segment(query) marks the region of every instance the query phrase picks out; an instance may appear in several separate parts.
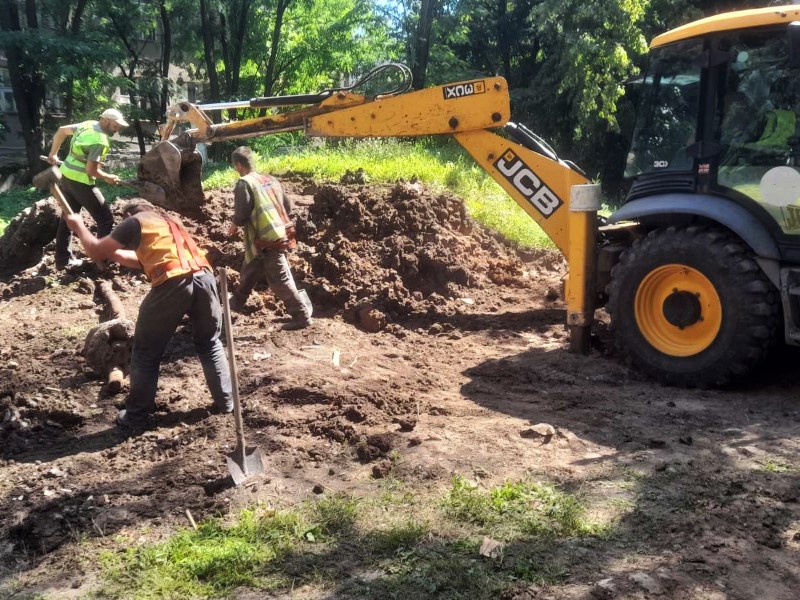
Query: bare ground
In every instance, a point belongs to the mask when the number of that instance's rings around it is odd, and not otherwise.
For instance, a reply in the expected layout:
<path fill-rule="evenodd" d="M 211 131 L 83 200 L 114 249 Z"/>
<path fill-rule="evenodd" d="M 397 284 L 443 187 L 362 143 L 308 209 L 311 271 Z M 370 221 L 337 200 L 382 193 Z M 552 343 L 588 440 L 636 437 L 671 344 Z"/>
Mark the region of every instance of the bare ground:
<path fill-rule="evenodd" d="M 86 333 L 99 322 L 91 279 L 109 279 L 131 316 L 148 287 L 130 271 L 54 274 L 51 250 L 39 264 L 0 280 L 0 593 L 13 598 L 41 592 L 57 597 L 81 597 L 93 588 L 96 571 L 75 558 L 112 545 L 117 533 L 148 539 L 187 525 L 185 510 L 199 520 L 258 500 L 287 505 L 322 492 L 374 493 L 381 478 L 391 475 L 414 489 L 445 490 L 455 472 L 488 486 L 527 477 L 550 480 L 581 495 L 596 515 L 619 518 L 618 535 L 587 550 L 562 549 L 568 575 L 560 585 L 518 584 L 506 598 L 796 598 L 800 577 L 800 455 L 797 352 L 782 351 L 756 379 L 735 388 L 709 391 L 666 388 L 640 378 L 613 355 L 602 321 L 590 357 L 569 354 L 560 292 L 564 263 L 555 252 L 517 253 L 470 222 L 459 200 L 407 184 L 385 187 L 323 185 L 295 180 L 286 182 L 299 207 L 300 248 L 292 258 L 296 277 L 315 303 L 315 324 L 302 332 L 281 332 L 282 308 L 260 288 L 233 324 L 247 436 L 266 455 L 267 475 L 246 488 L 232 488 L 223 456 L 235 444 L 232 418 L 208 415 L 209 397 L 192 346 L 189 325 L 180 327 L 162 364 L 160 389 L 150 431 L 126 440 L 112 424 L 125 395 L 110 395 L 88 368 L 81 353 Z M 218 265 L 239 268 L 242 246 L 222 234 L 232 196 L 214 193 L 201 223 L 186 222 Z M 542 438 L 532 427 L 544 423 L 554 426 L 555 435 Z"/>

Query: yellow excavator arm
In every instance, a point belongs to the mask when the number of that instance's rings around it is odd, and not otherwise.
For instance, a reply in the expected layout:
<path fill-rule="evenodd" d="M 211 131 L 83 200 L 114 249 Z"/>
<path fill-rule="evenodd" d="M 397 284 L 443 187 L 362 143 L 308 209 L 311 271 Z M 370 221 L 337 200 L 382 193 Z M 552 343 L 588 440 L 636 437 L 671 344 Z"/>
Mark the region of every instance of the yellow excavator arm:
<path fill-rule="evenodd" d="M 168 122 L 161 131 L 162 141 L 141 160 L 138 177 L 151 185 L 149 198 L 163 207 L 190 214 L 197 211 L 204 198 L 200 184 L 200 159 L 195 150 L 195 144 L 261 136 L 279 132 L 301 130 L 308 136 L 363 138 L 452 135 L 546 233 L 569 261 L 569 275 L 567 285 L 568 325 L 571 329 L 573 350 L 588 352 L 589 330 L 593 318 L 596 212 L 599 207 L 599 190 L 573 165 L 558 158 L 545 142 L 524 128 L 510 123 L 510 103 L 507 83 L 501 76 L 447 84 L 417 91 L 368 98 L 346 90 L 332 90 L 314 95 L 276 97 L 198 106 L 183 101 L 168 109 Z M 260 108 L 306 104 L 301 108 L 267 116 L 216 124 L 207 116 L 207 111 L 240 108 Z M 505 126 L 516 142 L 488 130 Z M 191 127 L 176 137 L 170 137 L 178 124 L 187 124 Z"/>

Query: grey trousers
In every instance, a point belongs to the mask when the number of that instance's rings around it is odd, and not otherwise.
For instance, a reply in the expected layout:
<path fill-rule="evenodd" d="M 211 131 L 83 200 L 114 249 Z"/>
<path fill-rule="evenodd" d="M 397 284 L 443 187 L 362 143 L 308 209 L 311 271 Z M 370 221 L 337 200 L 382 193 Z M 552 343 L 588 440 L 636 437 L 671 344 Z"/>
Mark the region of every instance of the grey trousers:
<path fill-rule="evenodd" d="M 63 177 L 59 186 L 72 210 L 77 213 L 84 207 L 97 224 L 97 237 L 101 238 L 109 234 L 113 227 L 113 216 L 100 190 L 96 187 L 71 180 Z M 58 225 L 55 248 L 56 263 L 65 263 L 72 258 L 71 247 L 72 233 L 66 224 L 66 220 L 60 219 Z"/>
<path fill-rule="evenodd" d="M 292 275 L 285 251 L 275 250 L 264 250 L 250 262 L 243 265 L 240 275 L 240 283 L 234 295 L 242 302 L 246 301 L 256 284 L 265 280 L 273 292 L 284 304 L 288 313 L 295 319 L 309 319 L 311 315 L 300 297 Z"/>
<path fill-rule="evenodd" d="M 143 426 L 149 414 L 154 412 L 160 363 L 167 345 L 184 316 L 188 314 L 192 325 L 194 344 L 201 362 L 206 382 L 214 402 L 219 409 L 228 410 L 232 405 L 232 389 L 228 361 L 220 336 L 222 324 L 222 311 L 215 278 L 208 269 L 192 274 L 173 278 L 151 289 L 141 304 L 135 330 L 130 369 L 130 391 L 126 403 L 126 418 L 134 426 Z"/>

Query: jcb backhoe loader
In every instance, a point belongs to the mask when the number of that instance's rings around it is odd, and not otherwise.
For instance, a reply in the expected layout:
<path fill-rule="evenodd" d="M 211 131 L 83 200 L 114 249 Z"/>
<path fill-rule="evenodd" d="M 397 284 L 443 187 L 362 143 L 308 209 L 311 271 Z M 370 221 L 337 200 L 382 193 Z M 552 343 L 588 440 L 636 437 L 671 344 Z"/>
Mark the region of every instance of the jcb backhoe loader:
<path fill-rule="evenodd" d="M 157 204 L 186 213 L 203 201 L 195 143 L 264 135 L 280 131 L 301 130 L 313 137 L 382 137 L 451 134 L 545 231 L 568 260 L 567 317 L 573 351 L 587 351 L 595 305 L 606 300 L 620 349 L 635 366 L 666 384 L 707 386 L 724 384 L 755 369 L 777 340 L 781 316 L 786 344 L 800 345 L 800 56 L 800 5 L 732 12 L 697 21 L 658 36 L 652 41 L 648 70 L 632 87 L 639 95 L 639 108 L 627 163 L 630 190 L 622 208 L 607 219 L 598 219 L 599 191 L 572 163 L 559 158 L 546 142 L 522 126 L 510 123 L 508 87 L 501 77 L 484 78 L 405 93 L 403 87 L 372 97 L 357 95 L 351 87 L 309 95 L 200 106 L 182 102 L 170 108 L 161 143 L 142 159 L 139 177 L 155 184 Z M 205 112 L 223 108 L 261 108 L 302 103 L 305 108 L 226 124 L 213 124 Z M 188 122 L 192 128 L 169 140 L 176 123 Z M 488 130 L 504 127 L 506 137 Z"/>

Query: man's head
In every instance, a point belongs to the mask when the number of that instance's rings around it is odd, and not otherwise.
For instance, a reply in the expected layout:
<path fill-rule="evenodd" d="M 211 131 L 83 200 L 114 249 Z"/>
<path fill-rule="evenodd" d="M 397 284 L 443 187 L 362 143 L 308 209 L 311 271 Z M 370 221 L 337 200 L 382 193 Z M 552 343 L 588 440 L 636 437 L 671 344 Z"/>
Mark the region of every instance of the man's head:
<path fill-rule="evenodd" d="M 111 108 L 101 113 L 99 122 L 102 130 L 108 135 L 112 135 L 129 125 L 119 110 Z"/>
<path fill-rule="evenodd" d="M 244 175 L 253 171 L 255 171 L 255 156 L 250 148 L 245 146 L 240 146 L 233 151 L 231 158 L 231 162 L 233 167 L 240 175 Z"/>
<path fill-rule="evenodd" d="M 126 218 L 135 214 L 148 211 L 156 211 L 155 206 L 143 199 L 137 199 L 131 201 L 124 206 L 122 213 L 123 218 Z"/>

